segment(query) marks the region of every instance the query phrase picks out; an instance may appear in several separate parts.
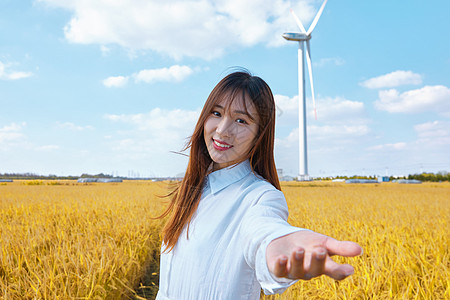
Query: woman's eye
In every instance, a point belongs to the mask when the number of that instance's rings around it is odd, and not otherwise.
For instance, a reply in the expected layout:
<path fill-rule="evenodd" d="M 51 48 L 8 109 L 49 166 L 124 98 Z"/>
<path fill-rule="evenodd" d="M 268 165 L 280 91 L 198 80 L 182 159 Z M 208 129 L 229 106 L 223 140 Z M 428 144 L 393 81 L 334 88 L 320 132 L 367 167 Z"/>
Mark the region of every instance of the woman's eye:
<path fill-rule="evenodd" d="M 243 124 L 247 124 L 247 122 L 243 119 L 237 119 L 236 122 Z"/>
<path fill-rule="evenodd" d="M 214 111 L 211 113 L 215 116 L 220 117 L 221 115 L 219 112 L 215 111 Z"/>

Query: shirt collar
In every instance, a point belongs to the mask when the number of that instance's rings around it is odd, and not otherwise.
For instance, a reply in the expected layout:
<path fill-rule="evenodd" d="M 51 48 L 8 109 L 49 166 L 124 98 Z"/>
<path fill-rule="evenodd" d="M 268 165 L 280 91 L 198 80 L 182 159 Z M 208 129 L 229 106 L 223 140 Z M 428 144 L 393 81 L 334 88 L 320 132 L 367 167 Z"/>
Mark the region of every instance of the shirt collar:
<path fill-rule="evenodd" d="M 218 192 L 232 184 L 242 179 L 252 171 L 249 160 L 246 160 L 238 164 L 234 165 L 215 171 L 211 173 L 207 176 L 207 183 L 210 187 L 212 195 Z"/>

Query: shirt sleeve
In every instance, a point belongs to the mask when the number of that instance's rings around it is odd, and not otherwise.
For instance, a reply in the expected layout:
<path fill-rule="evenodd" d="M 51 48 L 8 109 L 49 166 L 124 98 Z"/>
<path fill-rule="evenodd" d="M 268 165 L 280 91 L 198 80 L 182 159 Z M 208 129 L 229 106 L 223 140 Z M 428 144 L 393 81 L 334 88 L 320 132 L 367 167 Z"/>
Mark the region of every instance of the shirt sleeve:
<path fill-rule="evenodd" d="M 269 271 L 266 260 L 266 251 L 267 247 L 272 240 L 303 229 L 292 226 L 287 222 L 288 214 L 288 207 L 283 193 L 275 189 L 272 190 L 264 191 L 258 198 L 256 202 L 247 212 L 243 220 L 241 229 L 243 233 L 244 253 L 245 258 L 250 267 L 254 269 L 256 273 L 256 277 L 266 295 L 285 292 L 284 291 L 297 281 L 284 278 L 276 278 Z"/>

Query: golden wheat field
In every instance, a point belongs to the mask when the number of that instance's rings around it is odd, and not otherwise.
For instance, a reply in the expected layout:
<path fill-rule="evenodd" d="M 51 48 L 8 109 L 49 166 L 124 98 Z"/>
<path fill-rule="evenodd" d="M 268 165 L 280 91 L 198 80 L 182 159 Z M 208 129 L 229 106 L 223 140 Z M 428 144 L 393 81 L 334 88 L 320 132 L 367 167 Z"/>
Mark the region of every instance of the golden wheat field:
<path fill-rule="evenodd" d="M 170 190 L 167 182 L 129 181 L 122 183 L 95 183 L 85 184 L 68 181 L 17 181 L 0 185 L 0 299 L 154 299 L 158 282 L 159 231 L 163 221 L 150 219 L 163 211 L 165 201 L 157 196 L 166 194 Z M 418 185 L 404 185 L 392 183 L 375 184 L 311 183 L 290 183 L 281 184 L 290 208 L 290 222 L 294 225 L 307 228 L 344 240 L 356 240 L 364 249 L 364 254 L 359 257 L 338 260 L 355 265 L 355 274 L 346 280 L 339 282 L 323 277 L 297 283 L 282 295 L 270 296 L 261 295 L 261 299 L 450 299 L 450 262 L 449 249 L 450 183 L 426 183 Z"/>

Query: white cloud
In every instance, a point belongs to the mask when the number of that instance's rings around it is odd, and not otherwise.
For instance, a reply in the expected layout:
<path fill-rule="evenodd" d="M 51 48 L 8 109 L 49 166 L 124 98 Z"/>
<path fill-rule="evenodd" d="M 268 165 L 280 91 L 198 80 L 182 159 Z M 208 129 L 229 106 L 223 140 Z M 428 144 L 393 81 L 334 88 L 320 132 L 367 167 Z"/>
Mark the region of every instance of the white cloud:
<path fill-rule="evenodd" d="M 361 146 L 365 144 L 371 131 L 367 125 L 348 125 L 339 124 L 319 126 L 315 125 L 309 126 L 307 135 L 309 174 L 316 175 L 322 170 L 326 170 L 330 173 L 334 169 L 342 170 L 355 167 L 359 164 L 358 159 L 363 153 Z M 299 135 L 298 128 L 294 128 L 286 138 L 278 137 L 275 140 L 275 155 L 277 167 L 283 169 L 286 174 L 297 175 L 298 171 L 299 143 Z"/>
<path fill-rule="evenodd" d="M 340 66 L 345 64 L 345 62 L 342 58 L 336 57 L 333 57 L 329 58 L 322 58 L 318 61 L 317 62 L 313 62 L 313 65 L 316 67 L 323 67 L 323 66 L 331 64 L 331 65 Z"/>
<path fill-rule="evenodd" d="M 6 64 L 0 61 L 0 80 L 15 80 L 27 78 L 32 76 L 34 74 L 31 72 L 16 71 L 10 70 L 11 63 L 6 63 Z"/>
<path fill-rule="evenodd" d="M 329 123 L 344 123 L 348 124 L 363 123 L 367 122 L 365 110 L 363 102 L 349 100 L 341 97 L 337 97 L 333 98 L 328 97 L 326 98 L 319 98 L 317 101 L 317 110 L 318 118 L 322 121 Z"/>
<path fill-rule="evenodd" d="M 164 176 L 174 175 L 184 171 L 187 160 L 185 156 L 172 153 L 180 151 L 184 148 L 186 140 L 192 133 L 200 112 L 200 108 L 196 111 L 179 109 L 171 110 L 156 108 L 147 113 L 131 114 L 113 114 L 105 115 L 104 118 L 113 122 L 117 122 L 121 123 L 121 130 L 106 138 L 107 147 L 112 150 L 113 160 L 118 160 L 133 165 L 139 164 L 143 168 L 153 170 L 157 175 Z"/>
<path fill-rule="evenodd" d="M 41 151 L 48 151 L 59 150 L 60 148 L 60 146 L 56 145 L 42 145 L 44 146 L 40 146 L 36 148 L 36 150 Z"/>
<path fill-rule="evenodd" d="M 334 140 L 351 139 L 351 140 L 356 139 L 362 136 L 366 136 L 370 131 L 369 127 L 366 125 L 332 125 L 318 126 L 312 125 L 314 126 L 309 126 L 308 130 L 312 140 L 325 140 L 330 141 Z"/>
<path fill-rule="evenodd" d="M 103 80 L 103 84 L 107 87 L 122 87 L 126 86 L 130 78 L 133 78 L 135 83 L 143 82 L 147 83 L 164 82 L 181 82 L 194 73 L 193 69 L 187 66 L 183 65 L 174 65 L 168 68 L 148 69 L 142 70 L 129 76 L 117 76 L 109 77 Z"/>
<path fill-rule="evenodd" d="M 411 71 L 405 71 L 399 70 L 390 73 L 369 79 L 361 83 L 361 85 L 367 88 L 374 89 L 384 88 L 395 87 L 403 85 L 418 85 L 422 83 L 422 76 Z"/>
<path fill-rule="evenodd" d="M 136 82 L 140 82 L 151 83 L 158 81 L 175 82 L 180 82 L 193 73 L 193 71 L 190 67 L 186 66 L 175 65 L 168 68 L 152 69 L 142 70 L 135 74 L 133 76 Z"/>
<path fill-rule="evenodd" d="M 382 91 L 379 92 L 379 98 L 375 103 L 375 107 L 380 110 L 384 110 L 393 113 L 420 113 L 428 111 L 436 112 L 446 117 L 450 117 L 450 89 L 444 86 L 439 85 L 435 86 L 426 86 L 422 88 L 401 93 L 394 89 Z"/>
<path fill-rule="evenodd" d="M 309 102 L 308 129 L 308 162 L 309 174 L 315 176 L 335 174 L 352 176 L 356 174 L 363 175 L 384 174 L 388 172 L 395 175 L 412 173 L 420 171 L 420 165 L 434 165 L 439 168 L 447 162 L 447 154 L 450 147 L 450 121 L 436 121 L 415 125 L 414 129 L 417 134 L 417 139 L 405 140 L 383 141 L 382 137 L 376 136 L 377 130 L 371 129 L 371 121 L 367 115 L 364 103 L 337 97 L 335 98 L 319 98 L 317 102 L 319 121 L 314 120 Z M 277 167 L 283 169 L 284 174 L 297 175 L 299 150 L 298 129 L 297 113 L 298 115 L 297 97 L 290 97 L 275 95 L 276 104 L 284 111 L 277 119 L 277 133 L 275 143 L 275 155 Z M 279 124 L 285 130 L 281 133 Z M 430 172 L 435 169 L 426 169 Z"/>
<path fill-rule="evenodd" d="M 282 117 L 280 116 L 287 115 L 293 115 L 298 114 L 298 98 L 297 96 L 291 97 L 276 94 L 274 97 L 275 102 L 277 111 L 277 116 Z"/>
<path fill-rule="evenodd" d="M 111 44 L 117 44 L 132 51 L 139 50 L 149 50 L 163 53 L 175 58 L 181 58 L 185 56 L 198 57 L 209 59 L 222 55 L 226 50 L 238 47 L 248 47 L 261 43 L 271 46 L 276 46 L 286 43 L 281 37 L 280 33 L 290 30 L 298 30 L 295 22 L 288 12 L 291 5 L 305 25 L 311 21 L 318 9 L 318 4 L 308 0 L 297 1 L 293 4 L 286 0 L 277 0 L 273 1 L 255 0 L 246 1 L 236 0 L 199 0 L 177 1 L 141 0 L 103 1 L 98 0 L 86 1 L 37 0 L 39 2 L 68 10 L 72 13 L 72 17 L 64 28 L 65 38 L 73 43 L 106 45 Z"/>
<path fill-rule="evenodd" d="M 360 137 L 365 136 L 370 132 L 370 128 L 365 125 L 361 125 L 353 126 L 349 125 L 331 126 L 327 125 L 321 126 L 311 125 L 313 126 L 308 126 L 308 144 L 312 143 L 321 144 L 325 141 L 327 147 L 335 146 L 336 143 L 340 144 L 347 143 L 352 140 L 356 143 Z M 276 137 L 276 145 L 283 147 L 296 147 L 298 143 L 299 132 L 297 127 L 291 131 L 287 137 L 281 138 Z"/>
<path fill-rule="evenodd" d="M 343 169 L 348 168 L 349 157 L 356 157 L 362 153 L 362 146 L 371 139 L 372 131 L 369 126 L 371 121 L 367 116 L 363 102 L 350 100 L 340 97 L 331 98 L 331 97 L 324 98 L 320 97 L 316 100 L 317 104 L 318 120 L 315 120 L 311 101 L 307 102 L 308 120 L 307 138 L 310 167 L 310 174 L 318 173 L 319 169 L 328 170 L 338 168 Z M 298 97 L 288 97 L 280 95 L 274 95 L 277 106 L 282 113 L 278 113 L 275 145 L 275 154 L 277 167 L 283 169 L 286 174 L 296 175 L 298 171 L 298 149 L 299 145 L 298 116 Z M 327 166 L 325 162 L 333 162 Z M 353 165 L 359 163 L 355 161 Z"/>
<path fill-rule="evenodd" d="M 299 132 L 298 128 L 294 128 L 286 137 L 275 137 L 275 147 L 278 148 L 292 148 L 297 147 L 299 139 Z"/>
<path fill-rule="evenodd" d="M 175 110 L 168 110 L 156 108 L 147 113 L 114 115 L 104 115 L 107 120 L 129 124 L 132 130 L 121 132 L 124 136 L 116 146 L 116 150 L 128 150 L 133 149 L 139 152 L 143 151 L 152 153 L 157 149 L 164 152 L 175 151 L 180 150 L 183 146 L 182 142 L 191 135 L 200 112 L 200 110 L 194 111 L 177 109 Z"/>
<path fill-rule="evenodd" d="M 336 147 L 341 148 L 343 144 L 352 144 L 357 143 L 360 137 L 367 135 L 371 130 L 365 125 L 357 126 L 344 125 L 340 126 L 314 126 L 308 126 L 307 138 L 307 142 L 310 148 L 313 144 L 317 146 L 313 148 L 325 147 L 331 149 Z M 276 138 L 275 143 L 277 147 L 294 148 L 298 147 L 299 137 L 299 131 L 297 127 L 291 131 L 287 137 Z"/>
<path fill-rule="evenodd" d="M 446 121 L 432 121 L 434 122 L 429 122 L 416 125 L 414 128 L 418 136 L 418 143 L 422 144 L 435 145 L 445 145 L 450 146 L 450 122 Z"/>
<path fill-rule="evenodd" d="M 102 45 L 101 44 L 100 50 L 103 56 L 107 56 L 110 52 L 111 51 L 110 48 L 106 47 L 108 46 Z"/>
<path fill-rule="evenodd" d="M 407 149 L 408 145 L 407 143 L 403 142 L 399 142 L 397 143 L 383 144 L 370 147 L 366 150 L 373 151 L 371 150 L 379 151 L 383 151 L 402 150 Z"/>
<path fill-rule="evenodd" d="M 6 150 L 13 146 L 19 145 L 25 141 L 25 136 L 22 131 L 26 124 L 27 123 L 23 122 L 19 124 L 17 123 L 12 123 L 3 127 L 0 128 L 0 150 Z"/>
<path fill-rule="evenodd" d="M 318 119 L 319 122 L 327 123 L 354 124 L 364 124 L 368 122 L 363 102 L 350 100 L 340 97 L 330 98 L 332 97 L 316 98 L 316 107 Z M 298 119 L 298 96 L 290 97 L 279 95 L 274 95 L 276 105 L 278 112 L 278 122 L 282 125 L 289 123 L 292 124 Z M 310 99 L 307 99 L 307 119 L 315 121 L 314 110 Z"/>
<path fill-rule="evenodd" d="M 128 82 L 128 77 L 122 76 L 112 76 L 103 80 L 103 84 L 107 87 L 124 87 Z"/>
<path fill-rule="evenodd" d="M 151 135 L 167 137 L 166 133 L 174 134 L 176 130 L 188 128 L 192 130 L 199 115 L 199 111 L 194 111 L 177 109 L 173 110 L 167 110 L 158 108 L 154 108 L 148 113 L 114 115 L 112 114 L 105 115 L 106 119 L 117 122 L 122 122 L 130 124 L 136 127 L 137 130 L 144 131 Z"/>
<path fill-rule="evenodd" d="M 307 117 L 308 131 L 308 136 L 307 141 L 309 149 L 314 149 L 314 155 L 340 155 L 348 149 L 352 149 L 362 141 L 367 139 L 371 132 L 369 125 L 370 121 L 367 117 L 363 102 L 353 101 L 341 97 L 329 98 L 317 98 L 318 121 L 314 119 L 314 115 L 311 103 L 307 105 L 308 113 Z M 279 110 L 277 121 L 276 152 L 277 164 L 288 172 L 291 170 L 291 174 L 295 174 L 298 169 L 293 170 L 292 164 L 296 165 L 291 158 L 296 158 L 298 163 L 298 106 L 297 95 L 291 98 L 283 95 L 275 95 L 275 101 Z"/>
<path fill-rule="evenodd" d="M 151 134 L 156 134 L 161 133 L 161 130 L 168 130 L 185 128 L 186 125 L 195 121 L 198 116 L 198 112 L 178 109 L 172 110 L 167 110 L 158 108 L 154 108 L 148 113 L 133 114 L 127 115 L 126 114 L 118 115 L 111 114 L 105 115 L 105 118 L 112 121 L 120 121 L 134 125 L 138 129 L 144 131 L 151 131 Z M 193 129 L 193 126 L 189 127 Z"/>
<path fill-rule="evenodd" d="M 90 125 L 83 126 L 77 125 L 76 125 L 73 123 L 69 122 L 65 122 L 63 123 L 57 122 L 57 126 L 60 128 L 69 130 L 74 131 L 92 130 L 94 129 L 94 127 Z"/>

